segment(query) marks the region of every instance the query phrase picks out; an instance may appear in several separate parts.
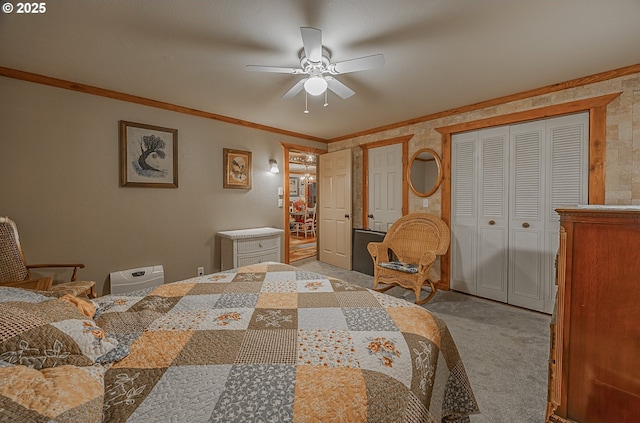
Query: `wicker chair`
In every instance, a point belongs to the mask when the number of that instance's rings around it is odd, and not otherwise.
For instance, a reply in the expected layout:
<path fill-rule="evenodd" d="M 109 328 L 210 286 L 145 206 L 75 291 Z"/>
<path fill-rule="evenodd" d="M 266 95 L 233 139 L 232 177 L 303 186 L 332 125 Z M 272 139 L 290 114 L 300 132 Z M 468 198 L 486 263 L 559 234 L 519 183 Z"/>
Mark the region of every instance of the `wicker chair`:
<path fill-rule="evenodd" d="M 95 281 L 76 281 L 77 269 L 86 267 L 82 264 L 27 264 L 20 242 L 17 227 L 14 221 L 7 217 L 0 217 L 0 286 L 5 286 L 44 291 L 52 291 L 58 294 L 86 295 L 95 298 Z M 70 282 L 53 285 L 53 277 L 44 277 L 33 279 L 30 270 L 35 268 L 74 268 Z"/>
<path fill-rule="evenodd" d="M 393 224 L 385 236 L 382 242 L 371 242 L 366 246 L 374 261 L 374 291 L 383 292 L 396 286 L 414 290 L 416 298 L 415 304 L 423 304 L 432 299 L 437 290 L 435 284 L 429 277 L 430 270 L 437 257 L 443 254 L 448 250 L 450 241 L 450 232 L 448 226 L 438 217 L 424 213 L 413 213 L 402 217 Z M 424 284 L 428 284 L 432 290 L 426 298 L 421 299 L 421 289 Z M 378 289 L 380 283 L 389 285 Z"/>

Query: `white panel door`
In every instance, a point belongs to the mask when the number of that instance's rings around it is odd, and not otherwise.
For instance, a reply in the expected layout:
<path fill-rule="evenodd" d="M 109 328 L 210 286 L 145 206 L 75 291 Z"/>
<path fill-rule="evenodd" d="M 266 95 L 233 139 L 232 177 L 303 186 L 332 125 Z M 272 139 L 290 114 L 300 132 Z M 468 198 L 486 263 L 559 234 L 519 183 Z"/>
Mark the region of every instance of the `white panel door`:
<path fill-rule="evenodd" d="M 478 140 L 479 150 L 478 188 L 477 196 L 478 200 L 478 233 L 477 264 L 478 268 L 477 281 L 477 295 L 506 303 L 508 291 L 508 196 L 509 168 L 507 159 L 508 155 L 509 128 L 504 126 L 480 131 Z"/>
<path fill-rule="evenodd" d="M 476 175 L 477 171 L 476 149 L 478 137 L 478 131 L 468 133 L 457 134 L 452 137 L 452 178 L 451 237 L 450 252 L 451 262 L 450 283 L 452 289 L 472 294 L 477 294 L 476 278 L 477 274 L 477 203 L 476 199 L 477 183 Z"/>
<path fill-rule="evenodd" d="M 373 148 L 368 151 L 369 158 L 368 179 L 369 184 L 368 201 L 369 218 L 368 227 L 373 230 L 387 232 L 391 225 L 402 216 L 402 144 L 399 143 L 381 147 Z"/>
<path fill-rule="evenodd" d="M 320 190 L 318 203 L 321 209 L 318 216 L 319 226 L 319 243 L 320 247 L 319 260 L 351 271 L 351 252 L 352 226 L 351 222 L 352 206 L 351 184 L 352 178 L 351 163 L 351 150 L 347 149 L 319 155 Z"/>
<path fill-rule="evenodd" d="M 510 131 L 510 159 L 511 169 L 510 188 L 511 200 L 509 230 L 509 289 L 508 302 L 511 304 L 542 311 L 544 302 L 543 298 L 544 262 L 543 258 L 545 231 L 544 225 L 545 173 L 544 159 L 545 133 L 545 121 L 538 121 L 529 123 L 511 126 Z"/>

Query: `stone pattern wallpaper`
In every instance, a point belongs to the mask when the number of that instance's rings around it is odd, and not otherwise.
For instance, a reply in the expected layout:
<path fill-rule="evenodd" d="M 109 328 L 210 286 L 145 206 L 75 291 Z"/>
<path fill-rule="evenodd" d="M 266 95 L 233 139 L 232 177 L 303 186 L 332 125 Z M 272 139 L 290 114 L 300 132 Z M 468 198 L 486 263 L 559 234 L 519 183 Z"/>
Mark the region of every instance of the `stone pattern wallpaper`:
<path fill-rule="evenodd" d="M 349 139 L 329 143 L 329 152 L 341 150 L 348 148 L 352 149 L 353 165 L 353 228 L 363 228 L 362 215 L 362 150 L 359 145 L 380 141 L 410 134 L 414 135 L 409 142 L 409 158 L 419 149 L 428 147 L 441 154 L 442 150 L 440 134 L 435 128 L 471 121 L 498 116 L 615 93 L 622 93 L 607 108 L 605 204 L 616 205 L 640 205 L 640 72 L 629 75 L 509 102 L 464 113 L 457 114 Z M 440 215 L 442 208 L 440 188 L 429 199 L 427 208 L 422 207 L 422 199 L 409 190 L 409 212 L 427 212 Z"/>

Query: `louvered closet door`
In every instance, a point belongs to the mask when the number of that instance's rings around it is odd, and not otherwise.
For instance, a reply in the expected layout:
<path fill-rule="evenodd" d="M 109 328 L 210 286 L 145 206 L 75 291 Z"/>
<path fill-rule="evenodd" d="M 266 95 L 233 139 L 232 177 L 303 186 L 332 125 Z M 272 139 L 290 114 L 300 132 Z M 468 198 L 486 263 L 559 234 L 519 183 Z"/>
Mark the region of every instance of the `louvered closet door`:
<path fill-rule="evenodd" d="M 477 244 L 477 201 L 476 197 L 477 185 L 477 168 L 476 149 L 478 137 L 478 132 L 455 134 L 452 140 L 452 181 L 451 236 L 450 254 L 451 260 L 451 272 L 450 283 L 452 289 L 476 295 L 477 291 L 476 281 L 477 269 L 476 258 Z"/>
<path fill-rule="evenodd" d="M 508 153 L 509 127 L 499 127 L 480 131 L 478 140 L 480 149 L 479 153 L 478 186 L 478 242 L 477 255 L 478 259 L 477 284 L 477 295 L 499 301 L 506 302 L 508 293 L 508 194 L 509 168 L 507 159 Z"/>
<path fill-rule="evenodd" d="M 451 288 L 457 290 L 547 313 L 553 312 L 555 300 L 555 273 L 554 262 L 558 244 L 559 219 L 554 210 L 560 206 L 586 204 L 588 199 L 588 112 L 540 121 L 452 135 Z"/>
<path fill-rule="evenodd" d="M 511 171 L 510 186 L 511 204 L 509 224 L 509 284 L 508 303 L 540 311 L 543 309 L 544 263 L 544 252 L 545 222 L 544 216 L 545 190 L 545 176 L 544 159 L 545 133 L 546 125 L 544 120 L 510 127 L 510 159 Z"/>
<path fill-rule="evenodd" d="M 589 113 L 576 114 L 547 120 L 546 132 L 547 148 L 546 160 L 547 164 L 547 206 L 545 210 L 545 224 L 546 234 L 545 239 L 544 266 L 546 274 L 544 284 L 544 311 L 552 314 L 554 307 L 557 287 L 555 283 L 555 256 L 558 250 L 559 236 L 559 216 L 554 210 L 565 205 L 588 204 L 588 143 Z"/>

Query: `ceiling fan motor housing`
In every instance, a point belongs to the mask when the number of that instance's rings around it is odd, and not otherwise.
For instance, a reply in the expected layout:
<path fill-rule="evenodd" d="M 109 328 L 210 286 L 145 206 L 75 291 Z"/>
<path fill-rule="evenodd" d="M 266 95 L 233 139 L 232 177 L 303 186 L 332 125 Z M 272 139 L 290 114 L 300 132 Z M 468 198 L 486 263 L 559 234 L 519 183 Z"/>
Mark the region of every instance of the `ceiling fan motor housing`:
<path fill-rule="evenodd" d="M 301 50 L 300 55 L 300 65 L 304 72 L 310 75 L 314 74 L 313 70 L 320 70 L 320 74 L 328 72 L 333 73 L 330 69 L 331 62 L 330 61 L 330 53 L 324 46 L 322 49 L 322 58 L 321 62 L 312 62 L 306 57 L 304 49 Z M 317 74 L 317 71 L 314 73 Z"/>

